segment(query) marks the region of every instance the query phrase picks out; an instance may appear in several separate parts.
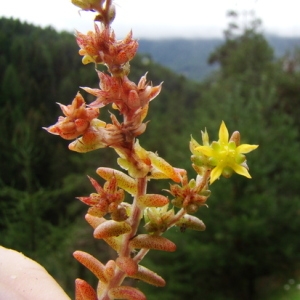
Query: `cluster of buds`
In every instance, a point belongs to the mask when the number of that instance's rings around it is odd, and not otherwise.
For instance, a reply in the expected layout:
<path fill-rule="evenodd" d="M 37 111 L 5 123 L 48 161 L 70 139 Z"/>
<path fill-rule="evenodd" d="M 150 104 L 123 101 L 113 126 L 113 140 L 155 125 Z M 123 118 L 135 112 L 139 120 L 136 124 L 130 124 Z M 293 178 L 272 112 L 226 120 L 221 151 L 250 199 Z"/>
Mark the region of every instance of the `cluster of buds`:
<path fill-rule="evenodd" d="M 80 54 L 84 55 L 83 62 L 89 62 L 100 63 L 106 65 L 110 75 L 96 70 L 98 74 L 100 89 L 85 87 L 81 88 L 96 97 L 95 101 L 89 104 L 87 109 L 83 98 L 78 92 L 71 106 L 65 106 L 60 104 L 62 110 L 67 118 L 60 117 L 56 124 L 45 129 L 54 134 L 58 134 L 67 139 L 73 139 L 80 137 L 70 144 L 69 148 L 74 151 L 81 152 L 86 152 L 109 146 L 118 149 L 129 149 L 133 147 L 134 139 L 146 130 L 147 123 L 143 122 L 148 112 L 149 102 L 157 96 L 161 90 L 161 85 L 154 86 L 146 80 L 146 75 L 142 76 L 140 80 L 137 84 L 129 80 L 127 76 L 129 72 L 129 61 L 135 56 L 138 45 L 137 41 L 132 39 L 131 32 L 123 41 L 117 41 L 114 34 L 109 26 L 104 26 L 102 23 L 100 28 L 95 24 L 95 33 L 90 32 L 85 35 L 77 32 L 77 42 L 81 48 Z M 112 124 L 108 124 L 96 118 L 99 113 L 99 109 L 104 107 L 110 104 L 123 116 L 123 121 L 121 124 L 117 119 L 112 113 L 111 115 Z M 95 5 L 96 1 L 90 1 L 88 5 Z M 103 0 L 101 5 L 104 5 Z"/>
<path fill-rule="evenodd" d="M 185 212 L 187 210 L 182 209 L 176 213 L 175 212 L 174 208 L 169 209 L 169 204 L 167 204 L 161 208 L 157 207 L 150 207 L 146 209 L 144 213 L 145 223 L 146 223 L 144 227 L 149 233 L 154 235 L 158 235 L 163 233 L 173 226 L 178 226 L 183 233 L 187 228 L 198 231 L 205 231 L 205 225 L 202 220 Z"/>
<path fill-rule="evenodd" d="M 130 116 L 134 114 L 140 113 L 142 120 L 147 115 L 147 111 L 149 103 L 154 98 L 160 93 L 161 89 L 161 85 L 156 86 L 154 87 L 146 81 L 146 75 L 142 76 L 138 84 L 138 85 L 128 79 L 126 75 L 121 78 L 117 77 L 112 77 L 102 72 L 98 71 L 98 75 L 100 82 L 100 89 L 92 89 L 87 87 L 83 87 L 84 90 L 93 95 L 97 97 L 95 101 L 90 104 L 90 107 L 95 107 L 99 108 L 103 107 L 108 104 L 112 103 L 114 108 L 119 110 L 121 114 L 125 114 Z"/>
<path fill-rule="evenodd" d="M 65 117 L 60 116 L 57 123 L 45 129 L 50 133 L 57 135 L 59 135 L 63 138 L 67 140 L 72 140 L 80 136 L 85 134 L 90 127 L 94 119 L 98 117 L 99 113 L 99 109 L 95 108 L 87 108 L 84 99 L 78 92 L 71 105 L 66 106 L 58 103 L 61 109 L 65 116 Z"/>
<path fill-rule="evenodd" d="M 104 184 L 103 189 L 96 180 L 90 177 L 89 178 L 97 193 L 93 193 L 88 197 L 78 197 L 82 202 L 90 206 L 89 213 L 96 216 L 101 217 L 105 216 L 107 213 L 111 213 L 111 219 L 117 221 L 123 221 L 127 219 L 128 215 L 126 211 L 126 207 L 125 203 L 122 203 L 125 197 L 124 190 L 118 188 L 116 176 L 113 176 Z"/>
<path fill-rule="evenodd" d="M 208 188 L 208 184 L 209 170 L 204 177 L 199 175 L 195 179 L 191 179 L 188 183 L 187 180 L 183 180 L 182 186 L 175 184 L 170 186 L 170 192 L 174 198 L 171 203 L 176 207 L 185 209 L 187 213 L 193 214 L 197 212 L 200 206 L 204 205 L 211 192 Z"/>
<path fill-rule="evenodd" d="M 114 32 L 110 30 L 110 28 L 102 26 L 94 25 L 95 32 L 89 31 L 87 35 L 77 32 L 76 39 L 77 37 L 77 42 L 81 49 L 80 48 L 79 54 L 83 56 L 82 62 L 85 64 L 91 63 L 100 64 L 104 64 L 108 66 L 108 71 L 115 76 L 123 76 L 129 74 L 129 66 L 128 62 L 134 57 L 137 51 L 138 45 L 137 41 L 132 39 L 132 33 L 130 32 L 124 40 L 118 41 L 115 36 Z"/>
<path fill-rule="evenodd" d="M 223 121 L 219 133 L 219 141 L 210 144 L 207 132 L 202 133 L 203 146 L 192 139 L 190 144 L 193 166 L 198 174 L 196 178 L 189 181 L 185 170 L 175 168 L 155 153 L 144 149 L 136 138 L 146 130 L 146 118 L 150 102 L 161 92 L 161 85 L 154 86 L 146 80 L 145 74 L 137 84 L 129 80 L 129 62 L 136 54 L 138 45 L 131 32 L 122 40 L 118 41 L 110 27 L 115 15 L 115 7 L 110 0 L 71 0 L 74 4 L 83 10 L 96 12 L 95 21 L 95 31 L 84 34 L 77 32 L 76 37 L 84 63 L 104 64 L 107 68 L 107 73 L 96 70 L 100 81 L 100 89 L 83 87 L 84 91 L 96 97 L 88 106 L 78 92 L 70 106 L 59 104 L 65 117 L 60 116 L 57 123 L 45 129 L 49 132 L 68 140 L 74 140 L 69 146 L 70 151 L 87 152 L 100 148 L 109 147 L 114 149 L 119 157 L 117 161 L 120 167 L 127 171 L 127 174 L 118 170 L 100 167 L 96 173 L 106 181 L 102 186 L 93 178 L 89 178 L 96 191 L 85 197 L 78 197 L 79 200 L 89 206 L 85 219 L 94 229 L 93 236 L 97 239 L 103 239 L 117 254 L 117 258 L 104 264 L 86 252 L 76 251 L 73 256 L 97 277 L 99 282 L 96 290 L 83 280 L 76 279 L 76 300 L 107 300 L 114 299 L 143 300 L 147 298 L 138 288 L 122 285 L 126 277 L 137 279 L 162 288 L 165 284 L 164 279 L 154 272 L 139 264 L 149 250 L 158 250 L 171 252 L 176 250 L 176 244 L 161 235 L 171 227 L 176 226 L 182 231 L 189 229 L 201 231 L 205 229 L 203 222 L 194 215 L 201 206 L 205 205 L 210 193 L 208 186 L 222 174 L 228 177 L 233 171 L 250 178 L 244 154 L 253 150 L 258 146 L 239 145 L 239 133 L 235 132 L 229 140 L 228 131 Z M 171 201 L 164 195 L 147 193 L 147 182 L 154 179 L 168 179 L 173 181 L 168 192 L 173 197 Z M 120 121 L 111 113 L 111 124 L 98 119 L 100 109 L 108 105 L 117 110 L 124 120 Z M 145 222 L 144 229 L 146 233 L 139 233 L 140 223 L 143 218 Z M 125 192 L 134 199 L 131 203 L 126 201 Z"/>

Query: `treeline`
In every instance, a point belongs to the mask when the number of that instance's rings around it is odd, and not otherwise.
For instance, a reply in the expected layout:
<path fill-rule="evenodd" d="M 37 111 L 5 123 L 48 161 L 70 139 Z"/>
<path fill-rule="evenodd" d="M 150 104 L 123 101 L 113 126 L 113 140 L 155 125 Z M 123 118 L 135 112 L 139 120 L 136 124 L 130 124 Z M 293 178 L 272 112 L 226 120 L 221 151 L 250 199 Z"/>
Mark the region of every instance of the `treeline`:
<path fill-rule="evenodd" d="M 146 53 L 150 54 L 154 61 L 168 67 L 177 73 L 182 74 L 188 78 L 199 81 L 203 80 L 212 72 L 218 69 L 217 66 L 208 65 L 207 60 L 210 54 L 217 47 L 224 43 L 224 39 L 218 38 L 196 38 L 192 39 L 178 38 L 172 38 L 168 39 L 159 39 L 155 40 L 151 39 L 141 39 L 139 42 L 139 53 Z M 300 37 L 284 37 L 273 35 L 264 34 L 264 36 L 273 49 L 276 58 L 283 56 L 286 52 L 291 51 L 296 47 L 300 47 Z"/>
<path fill-rule="evenodd" d="M 300 93 L 300 51 L 295 52 L 279 60 L 275 60 L 273 50 L 258 30 L 258 24 L 253 23 L 250 27 L 239 33 L 232 24 L 227 30 L 225 42 L 210 55 L 210 63 L 220 64 L 220 70 L 201 83 L 192 82 L 154 63 L 148 55 L 137 56 L 131 65 L 130 78 L 137 82 L 142 75 L 148 71 L 147 78 L 157 84 L 164 80 L 162 93 L 151 104 L 147 131 L 139 140 L 144 147 L 159 154 L 177 167 L 187 168 L 193 178 L 188 145 L 191 133 L 195 139 L 201 140 L 201 131 L 206 127 L 212 140 L 216 138 L 221 119 L 225 121 L 230 131 L 238 129 L 241 133 L 243 142 L 261 145 L 259 149 L 248 156 L 252 181 L 235 176 L 230 180 L 222 179 L 212 185 L 213 196 L 208 201 L 209 209 L 204 208 L 198 213 L 208 227 L 204 233 L 171 230 L 167 233 L 178 245 L 178 250 L 174 254 L 155 252 L 149 255 L 148 264 L 153 264 L 155 270 L 167 280 L 167 287 L 160 289 L 143 286 L 148 291 L 149 299 L 177 300 L 186 299 L 226 300 L 237 299 L 270 299 L 274 291 L 281 290 L 287 279 L 299 277 L 300 257 L 299 251 L 300 173 L 299 105 Z M 81 86 L 98 87 L 97 76 L 92 65 L 83 66 L 74 37 L 67 32 L 58 33 L 50 28 L 43 29 L 11 19 L 0 19 L 0 129 L 0 162 L 0 244 L 18 250 L 42 263 L 72 296 L 75 277 L 86 278 L 90 276 L 72 257 L 72 252 L 77 249 L 84 250 L 106 259 L 112 255 L 102 243 L 93 241 L 90 228 L 83 220 L 84 206 L 73 198 L 93 192 L 85 175 L 96 177 L 95 169 L 100 166 L 116 167 L 115 155 L 109 148 L 82 155 L 68 151 L 66 142 L 45 132 L 42 127 L 54 124 L 60 112 L 55 102 L 69 104 Z M 153 191 L 168 188 L 168 182 L 150 182 Z M 93 99 L 82 93 L 88 101 Z"/>

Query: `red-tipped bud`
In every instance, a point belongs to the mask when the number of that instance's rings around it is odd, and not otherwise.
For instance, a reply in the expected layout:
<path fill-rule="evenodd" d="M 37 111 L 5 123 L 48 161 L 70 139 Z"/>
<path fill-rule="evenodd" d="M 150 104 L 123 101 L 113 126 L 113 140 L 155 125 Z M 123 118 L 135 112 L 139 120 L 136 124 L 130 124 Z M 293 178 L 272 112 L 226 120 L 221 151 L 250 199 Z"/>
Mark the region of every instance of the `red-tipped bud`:
<path fill-rule="evenodd" d="M 76 259 L 77 260 L 87 268 L 100 280 L 104 282 L 107 282 L 104 271 L 105 271 L 105 267 L 104 266 L 101 262 L 91 255 L 85 252 L 81 251 L 75 251 L 73 254 L 73 255 Z"/>
<path fill-rule="evenodd" d="M 98 300 L 97 295 L 94 289 L 85 281 L 80 279 L 76 279 L 75 282 L 75 291 L 76 297 L 75 295 L 75 300 Z"/>
<path fill-rule="evenodd" d="M 238 131 L 234 131 L 231 136 L 229 140 L 229 141 L 233 141 L 237 147 L 240 145 L 240 133 Z"/>
<path fill-rule="evenodd" d="M 84 99 L 80 93 L 78 93 L 73 100 L 71 105 L 66 106 L 58 103 L 61 109 L 65 116 L 65 117 L 60 116 L 57 123 L 47 128 L 45 128 L 48 132 L 53 134 L 58 135 L 65 139 L 70 140 L 74 139 L 83 134 L 89 129 L 90 123 L 93 119 L 97 118 L 99 114 L 99 110 L 96 108 L 86 108 L 86 105 Z"/>
<path fill-rule="evenodd" d="M 139 265 L 138 267 L 138 271 L 134 276 L 130 276 L 136 279 L 141 280 L 149 284 L 156 286 L 161 287 L 165 286 L 166 283 L 164 279 L 156 273 L 143 266 Z"/>
<path fill-rule="evenodd" d="M 131 248 L 136 249 L 143 249 L 141 248 L 149 249 L 165 251 L 172 252 L 176 250 L 176 245 L 172 242 L 169 240 L 161 236 L 156 236 L 145 234 L 140 234 L 131 240 L 129 244 Z"/>
<path fill-rule="evenodd" d="M 116 299 L 133 300 L 146 300 L 146 296 L 139 290 L 135 288 L 128 286 L 120 286 L 118 287 L 117 287 L 110 289 L 109 293 L 109 297 L 112 299 Z"/>
<path fill-rule="evenodd" d="M 100 239 L 116 236 L 123 235 L 121 234 L 129 233 L 131 230 L 131 226 L 126 222 L 117 222 L 113 220 L 108 220 L 108 221 L 101 223 L 94 231 L 94 237 Z"/>
<path fill-rule="evenodd" d="M 140 196 L 138 199 L 138 204 L 143 207 L 160 207 L 164 206 L 169 203 L 169 199 L 166 197 L 162 195 L 158 194 L 145 194 L 147 195 Z"/>
<path fill-rule="evenodd" d="M 129 92 L 128 96 L 127 105 L 128 105 L 130 109 L 135 110 L 139 108 L 140 107 L 141 107 L 140 99 L 138 94 L 136 90 L 132 90 L 130 91 Z"/>
<path fill-rule="evenodd" d="M 106 219 L 98 216 L 97 214 L 96 216 L 92 214 L 93 212 L 93 211 L 91 212 L 89 211 L 85 216 L 86 221 L 95 229 L 98 226 L 106 221 Z M 90 210 L 93 210 L 93 207 L 89 209 Z"/>

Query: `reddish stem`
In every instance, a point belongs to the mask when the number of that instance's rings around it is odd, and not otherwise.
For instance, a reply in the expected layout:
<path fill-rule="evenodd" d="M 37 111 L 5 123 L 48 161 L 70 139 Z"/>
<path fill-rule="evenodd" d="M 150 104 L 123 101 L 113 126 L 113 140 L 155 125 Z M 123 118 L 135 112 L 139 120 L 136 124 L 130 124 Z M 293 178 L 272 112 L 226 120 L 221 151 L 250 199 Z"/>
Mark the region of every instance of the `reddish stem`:
<path fill-rule="evenodd" d="M 147 186 L 147 177 L 137 179 L 137 187 L 138 185 L 137 193 L 134 198 L 132 206 L 132 213 L 128 221 L 132 228 L 132 231 L 124 236 L 122 244 L 122 248 L 120 251 L 119 256 L 124 257 L 130 257 L 130 250 L 129 243 L 132 237 L 136 235 L 140 222 L 142 215 L 142 210 L 138 207 L 137 202 L 137 198 L 142 195 L 146 194 Z M 123 281 L 126 276 L 126 274 L 118 268 L 116 268 L 114 277 L 110 281 L 108 285 L 105 290 L 100 297 L 99 300 L 109 300 L 108 292 L 111 288 L 116 287 L 121 285 Z"/>

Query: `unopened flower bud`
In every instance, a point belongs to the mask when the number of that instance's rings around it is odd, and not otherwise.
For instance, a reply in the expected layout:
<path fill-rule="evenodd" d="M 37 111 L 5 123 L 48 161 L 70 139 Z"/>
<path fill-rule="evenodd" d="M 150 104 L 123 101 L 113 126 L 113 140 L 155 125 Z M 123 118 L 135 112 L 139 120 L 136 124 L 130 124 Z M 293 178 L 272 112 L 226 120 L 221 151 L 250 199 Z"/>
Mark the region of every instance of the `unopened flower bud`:
<path fill-rule="evenodd" d="M 206 166 L 207 164 L 207 158 L 203 155 L 192 155 L 191 157 L 191 161 L 196 165 L 201 167 L 202 166 Z"/>
<path fill-rule="evenodd" d="M 126 207 L 120 206 L 116 210 L 111 213 L 111 218 L 116 221 L 120 222 L 121 221 L 125 221 L 128 217 L 127 212 L 125 208 Z"/>
<path fill-rule="evenodd" d="M 116 14 L 116 9 L 115 5 L 111 4 L 108 10 L 107 16 L 108 22 L 108 24 L 111 24 L 115 18 Z"/>
<path fill-rule="evenodd" d="M 152 233 L 159 232 L 160 231 L 160 227 L 155 223 L 149 222 L 148 223 L 144 225 L 145 230 L 150 233 Z"/>
<path fill-rule="evenodd" d="M 245 162 L 246 160 L 246 158 L 244 154 L 238 154 L 235 159 L 236 161 L 236 163 L 241 164 Z"/>
<path fill-rule="evenodd" d="M 197 212 L 199 207 L 197 206 L 199 205 L 193 204 L 189 204 L 186 208 L 187 213 L 193 214 Z"/>
<path fill-rule="evenodd" d="M 113 220 L 108 220 L 108 221 L 101 223 L 94 231 L 94 237 L 100 239 L 106 238 L 109 237 L 118 236 L 127 233 L 131 231 L 131 227 L 128 223 L 124 222 L 117 222 Z"/>
<path fill-rule="evenodd" d="M 240 133 L 238 131 L 234 131 L 231 136 L 229 140 L 229 141 L 233 141 L 236 145 L 237 148 L 240 144 Z"/>
<path fill-rule="evenodd" d="M 139 290 L 130 286 L 119 286 L 110 289 L 108 294 L 109 294 L 110 299 L 119 299 L 138 300 L 146 300 L 146 296 Z"/>
<path fill-rule="evenodd" d="M 222 171 L 222 175 L 226 178 L 230 178 L 232 176 L 233 172 L 232 168 L 228 167 L 225 167 Z"/>
<path fill-rule="evenodd" d="M 143 207 L 160 207 L 164 206 L 169 203 L 169 202 L 168 198 L 162 195 L 158 194 L 147 194 L 139 197 L 138 198 L 138 204 Z"/>
<path fill-rule="evenodd" d="M 212 166 L 216 166 L 218 162 L 216 158 L 214 157 L 210 157 L 208 161 L 209 161 L 209 165 Z"/>
<path fill-rule="evenodd" d="M 204 223 L 200 219 L 196 217 L 191 215 L 185 214 L 176 224 L 176 226 L 178 226 L 182 228 L 189 228 L 198 231 L 204 231 L 205 229 L 206 228 Z"/>
<path fill-rule="evenodd" d="M 181 197 L 177 197 L 175 198 L 170 202 L 176 207 L 181 208 L 183 203 L 183 199 Z"/>
<path fill-rule="evenodd" d="M 104 273 L 105 269 L 103 264 L 93 256 L 83 251 L 76 251 L 72 254 L 75 258 L 77 260 L 87 268 L 100 280 L 104 282 L 107 282 L 107 280 Z"/>
<path fill-rule="evenodd" d="M 150 270 L 143 266 L 139 265 L 138 267 L 138 271 L 134 276 L 130 276 L 136 279 L 141 280 L 147 283 L 152 285 L 161 287 L 165 286 L 166 282 L 165 281 L 162 277 Z"/>
<path fill-rule="evenodd" d="M 130 247 L 134 249 L 134 248 L 139 249 L 145 248 L 146 249 L 160 250 L 163 251 L 173 252 L 176 250 L 176 246 L 174 243 L 167 239 L 161 236 L 157 236 L 145 234 L 140 234 L 130 241 Z"/>
<path fill-rule="evenodd" d="M 209 190 L 202 190 L 200 193 L 201 196 L 204 196 L 208 198 L 211 194 L 211 191 Z"/>
<path fill-rule="evenodd" d="M 81 299 L 97 299 L 97 295 L 95 290 L 85 281 L 77 278 L 75 281 L 75 291 L 76 295 L 80 295 L 84 298 Z"/>

